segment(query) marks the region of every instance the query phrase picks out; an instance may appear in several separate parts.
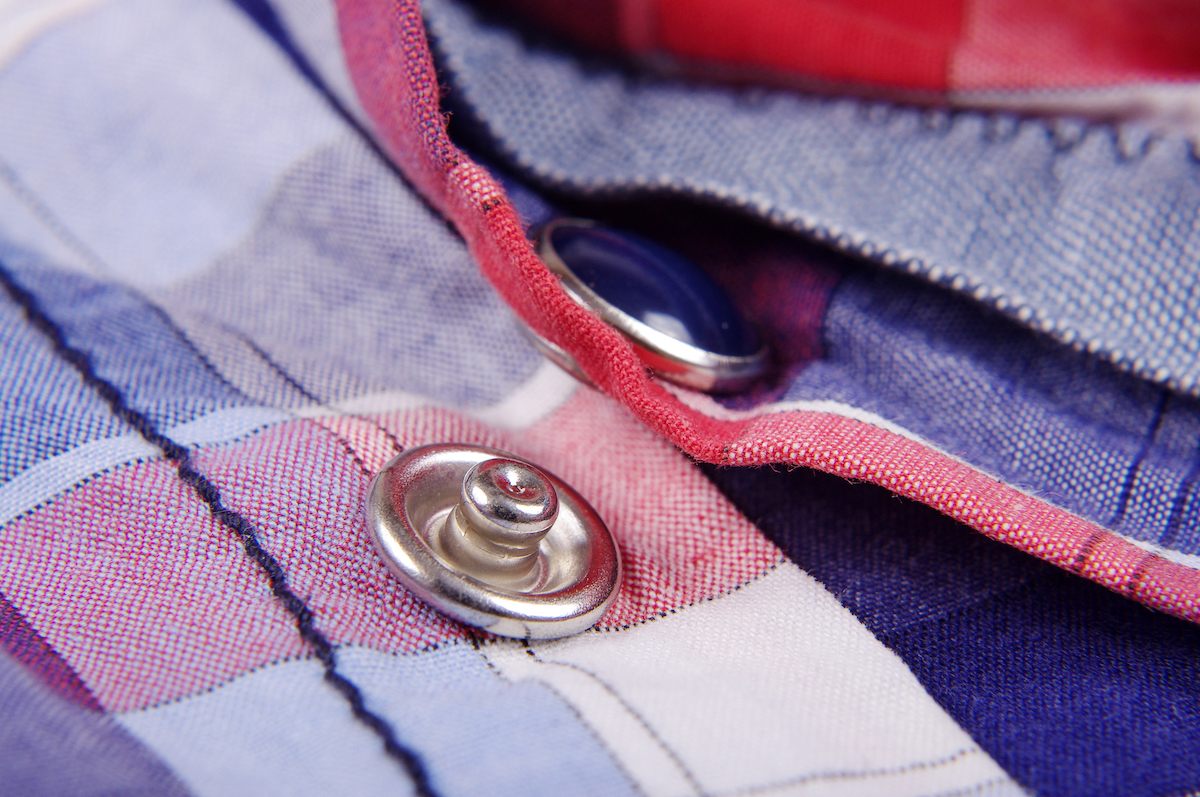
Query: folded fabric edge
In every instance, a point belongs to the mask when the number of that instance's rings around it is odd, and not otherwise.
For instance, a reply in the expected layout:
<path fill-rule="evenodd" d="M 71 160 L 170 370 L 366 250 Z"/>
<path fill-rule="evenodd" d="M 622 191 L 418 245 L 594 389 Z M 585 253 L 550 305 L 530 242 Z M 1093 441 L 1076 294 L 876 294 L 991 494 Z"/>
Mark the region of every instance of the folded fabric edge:
<path fill-rule="evenodd" d="M 535 255 L 501 186 L 451 142 L 439 104 L 440 90 L 419 6 L 415 0 L 337 0 L 340 35 L 356 91 L 382 138 L 384 147 L 419 190 L 455 224 L 486 277 L 514 310 L 537 331 L 570 352 L 598 386 L 633 411 L 638 418 L 694 458 L 708 463 L 744 466 L 775 464 L 811 467 L 850 479 L 867 481 L 926 504 L 992 537 L 1164 612 L 1200 623 L 1200 572 L 1139 547 L 1104 528 L 1002 482 L 922 443 L 854 419 L 802 411 L 744 420 L 720 420 L 689 407 L 649 377 L 627 341 L 565 295 L 558 282 Z"/>

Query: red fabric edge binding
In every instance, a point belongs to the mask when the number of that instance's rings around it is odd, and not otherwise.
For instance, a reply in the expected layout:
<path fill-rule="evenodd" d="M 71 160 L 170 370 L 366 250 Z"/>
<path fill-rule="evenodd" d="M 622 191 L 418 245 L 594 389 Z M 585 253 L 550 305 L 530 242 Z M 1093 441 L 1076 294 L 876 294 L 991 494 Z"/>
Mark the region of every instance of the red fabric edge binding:
<path fill-rule="evenodd" d="M 570 352 L 600 388 L 621 402 L 652 429 L 696 459 L 716 464 L 759 465 L 774 463 L 810 467 L 851 479 L 871 482 L 928 505 L 1000 541 L 1083 576 L 1156 609 L 1200 623 L 1200 572 L 1146 551 L 1091 522 L 1017 490 L 925 444 L 858 420 L 812 411 L 793 411 L 742 420 L 719 420 L 687 406 L 650 379 L 626 340 L 571 300 L 533 252 L 515 212 L 499 185 L 450 141 L 439 105 L 440 91 L 417 0 L 336 0 L 343 47 L 355 88 L 387 151 L 416 188 L 455 224 L 487 278 L 509 304 L 532 327 Z"/>

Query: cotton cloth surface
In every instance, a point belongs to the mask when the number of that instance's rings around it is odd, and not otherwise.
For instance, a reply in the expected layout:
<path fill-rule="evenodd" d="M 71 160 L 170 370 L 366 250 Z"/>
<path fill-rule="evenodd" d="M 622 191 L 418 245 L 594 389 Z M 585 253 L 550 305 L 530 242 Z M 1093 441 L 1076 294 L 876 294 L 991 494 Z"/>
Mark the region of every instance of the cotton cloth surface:
<path fill-rule="evenodd" d="M 1200 169 L 1186 113 L 1126 113 L 1111 98 L 1194 98 L 1196 67 L 1182 44 L 1140 49 L 1111 31 L 1110 60 L 1026 58 L 1010 34 L 1024 6 L 946 5 L 948 17 L 880 27 L 867 6 L 828 6 L 900 47 L 871 56 L 734 46 L 771 4 L 752 4 L 722 35 L 720 3 L 587 3 L 599 21 L 590 40 L 538 3 L 519 4 L 525 16 L 443 0 L 417 5 L 380 0 L 7 0 L 0 16 L 0 794 L 843 795 L 1185 795 L 1200 792 Z M 398 452 L 445 441 L 487 445 L 522 455 L 570 483 L 599 511 L 621 546 L 626 580 L 596 628 L 556 642 L 499 639 L 438 614 L 396 583 L 366 536 L 363 499 L 370 479 Z M 721 283 L 772 345 L 771 374 L 741 394 L 711 397 L 655 381 L 617 335 L 571 302 L 532 253 L 526 232 L 561 213 L 588 215 L 676 247 Z M 570 351 L 600 389 L 583 386 L 535 352 L 523 323 Z M 1123 121 L 1090 123 L 1066 111 L 1102 107 Z M 1152 41 L 1161 10 L 1138 17 Z M 954 112 L 915 103 L 933 91 Z M 863 80 L 892 92 L 861 99 Z"/>

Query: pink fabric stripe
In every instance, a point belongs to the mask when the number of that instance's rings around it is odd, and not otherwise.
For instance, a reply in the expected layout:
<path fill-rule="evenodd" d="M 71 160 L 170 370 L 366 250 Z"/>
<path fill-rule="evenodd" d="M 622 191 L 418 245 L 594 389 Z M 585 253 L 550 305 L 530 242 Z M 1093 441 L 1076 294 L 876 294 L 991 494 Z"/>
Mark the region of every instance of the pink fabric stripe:
<path fill-rule="evenodd" d="M 199 452 L 193 457 L 197 467 L 220 489 L 226 505 L 235 508 L 254 525 L 261 543 L 280 562 L 295 592 L 305 598 L 315 615 L 318 628 L 333 642 L 399 652 L 418 650 L 464 634 L 460 626 L 438 614 L 403 589 L 390 574 L 374 550 L 365 530 L 364 499 L 369 479 L 344 446 L 343 428 L 365 435 L 366 424 L 356 419 L 344 419 L 334 431 L 312 421 L 294 421 L 271 427 L 242 442 Z M 388 442 L 384 433 L 376 428 L 374 438 Z M 369 452 L 375 444 L 357 451 Z"/>
<path fill-rule="evenodd" d="M 672 444 L 657 436 L 613 400 L 594 391 L 580 389 L 564 407 L 535 426 L 511 437 L 509 447 L 566 479 L 595 506 L 619 540 L 626 570 L 626 586 L 600 625 L 607 628 L 622 627 L 728 591 L 765 573 L 784 557 Z"/>
<path fill-rule="evenodd" d="M 0 594 L 0 648 L 38 677 L 44 684 L 61 697 L 84 708 L 91 710 L 101 710 L 100 704 L 78 675 L 46 641 L 31 627 L 20 613 L 4 596 Z"/>
<path fill-rule="evenodd" d="M 206 506 L 181 482 L 169 462 L 139 463 L 99 477 L 43 508 L 0 529 L 0 546 L 5 552 L 5 566 L 0 569 L 0 589 L 83 680 L 105 709 L 118 711 L 134 709 L 201 690 L 264 663 L 304 651 L 295 626 L 272 595 L 264 578 L 229 532 L 216 524 Z"/>
<path fill-rule="evenodd" d="M 625 585 L 602 627 L 620 628 L 733 589 L 769 570 L 783 557 L 676 449 L 641 425 L 627 410 L 601 394 L 582 390 L 552 416 L 519 433 L 503 433 L 447 410 L 426 409 L 382 415 L 293 421 L 270 427 L 241 441 L 197 451 L 192 462 L 221 491 L 223 503 L 251 522 L 263 547 L 281 563 L 292 589 L 313 609 L 318 627 L 332 642 L 403 653 L 466 636 L 467 630 L 413 598 L 388 572 L 367 537 L 362 506 L 370 476 L 402 447 L 454 441 L 494 446 L 525 455 L 574 484 L 604 516 L 622 545 L 627 571 Z M 73 667 L 106 710 L 130 710 L 192 694 L 279 658 L 309 653 L 257 567 L 166 462 L 139 463 L 102 476 L 2 530 L 12 557 L 0 574 L 0 586 L 43 637 Z"/>
<path fill-rule="evenodd" d="M 557 281 L 537 259 L 526 240 L 516 214 L 496 182 L 451 144 L 439 108 L 435 74 L 416 0 L 336 0 L 343 46 L 355 87 L 388 152 L 425 196 L 455 222 L 482 270 L 503 297 L 533 328 L 571 353 L 597 385 L 631 409 L 649 427 L 700 461 L 743 464 L 794 463 L 873 482 L 925 503 L 991 536 L 1070 569 L 1093 572 L 1074 563 L 1077 556 L 1105 571 L 1107 563 L 1082 550 L 1087 540 L 1104 530 L 1046 502 L 1028 496 L 920 444 L 858 422 L 803 413 L 740 421 L 717 420 L 688 407 L 649 378 L 627 342 L 565 296 Z M 1110 586 L 1153 607 L 1199 622 L 1200 574 L 1157 558 L 1149 562 L 1141 579 Z M 1112 537 L 1113 545 L 1123 552 L 1129 544 Z"/>
<path fill-rule="evenodd" d="M 1038 0 L 972 0 L 965 5 L 964 29 L 952 55 L 948 77 L 950 91 L 966 91 L 1097 88 L 1114 86 L 1194 81 L 1200 76 L 1200 17 L 1194 7 L 1180 3 L 1149 3 L 1138 0 L 1102 0 L 1092 3 L 1049 3 Z"/>
<path fill-rule="evenodd" d="M 377 419 L 406 447 L 433 443 L 460 442 L 496 447 L 524 456 L 566 480 L 596 508 L 619 541 L 626 570 L 625 585 L 600 627 L 621 628 L 730 590 L 761 575 L 783 559 L 781 552 L 761 535 L 677 449 L 655 435 L 619 404 L 594 391 L 580 391 L 549 417 L 521 432 L 500 432 L 454 412 L 432 409 L 387 414 Z M 356 627 L 330 630 L 338 639 L 394 650 L 399 641 Z M 362 423 L 351 418 L 324 421 L 331 430 L 340 430 Z M 360 457 L 369 460 L 371 455 L 359 449 Z"/>

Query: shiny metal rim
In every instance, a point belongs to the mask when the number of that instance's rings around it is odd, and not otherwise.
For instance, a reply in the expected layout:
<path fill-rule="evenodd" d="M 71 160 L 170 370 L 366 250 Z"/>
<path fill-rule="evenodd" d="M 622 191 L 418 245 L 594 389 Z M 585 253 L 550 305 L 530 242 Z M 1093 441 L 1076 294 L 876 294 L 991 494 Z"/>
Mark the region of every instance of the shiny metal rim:
<path fill-rule="evenodd" d="M 486 447 L 445 444 L 420 447 L 397 455 L 372 481 L 367 491 L 367 527 L 373 543 L 394 576 L 417 596 L 447 615 L 500 636 L 530 639 L 560 638 L 586 630 L 597 622 L 614 599 L 623 574 L 616 542 L 593 508 L 578 493 L 560 479 L 542 470 L 557 492 L 560 515 L 541 545 L 549 567 L 567 574 L 536 591 L 518 592 L 489 584 L 452 568 L 440 554 L 432 530 L 439 514 L 445 516 L 453 507 L 464 476 L 472 466 L 493 458 L 505 458 L 537 467 L 520 457 Z"/>
<path fill-rule="evenodd" d="M 665 379 L 703 391 L 728 391 L 742 388 L 765 371 L 768 363 L 768 350 L 765 344 L 753 355 L 741 357 L 718 354 L 681 341 L 647 325 L 614 306 L 582 282 L 559 256 L 550 241 L 551 232 L 562 227 L 596 227 L 596 223 L 587 219 L 563 218 L 552 221 L 541 230 L 538 239 L 538 252 L 549 269 L 559 277 L 568 295 L 577 303 L 599 314 L 600 318 L 626 336 L 633 344 L 642 360 Z"/>
<path fill-rule="evenodd" d="M 574 357 L 558 346 L 535 332 L 527 325 L 521 322 L 520 330 L 539 352 L 586 386 L 593 388 L 597 387 L 591 379 L 583 370 Z"/>

